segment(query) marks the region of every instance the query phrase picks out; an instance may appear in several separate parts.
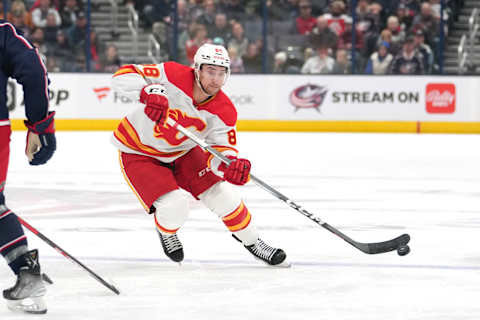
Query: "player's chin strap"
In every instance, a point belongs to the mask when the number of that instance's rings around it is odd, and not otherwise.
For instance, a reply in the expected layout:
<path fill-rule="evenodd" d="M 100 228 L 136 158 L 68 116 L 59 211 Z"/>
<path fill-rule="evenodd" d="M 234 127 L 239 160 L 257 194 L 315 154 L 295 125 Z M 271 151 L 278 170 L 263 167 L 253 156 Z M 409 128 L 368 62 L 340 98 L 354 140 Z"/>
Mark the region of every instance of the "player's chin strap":
<path fill-rule="evenodd" d="M 267 184 L 252 174 L 250 174 L 250 178 L 258 185 L 309 219 L 341 238 L 352 246 L 365 253 L 370 254 L 382 253 L 396 250 L 400 247 L 406 246 L 410 239 L 409 234 L 404 234 L 396 238 L 382 242 L 372 243 L 361 243 L 352 239 L 337 229 L 331 226 L 303 208 L 272 187 Z M 202 139 L 197 136 L 182 126 L 172 118 L 167 118 L 166 123 L 179 131 L 190 139 L 199 146 L 206 150 L 229 166 L 231 160 L 221 153 L 212 147 Z"/>
<path fill-rule="evenodd" d="M 195 69 L 194 72 L 195 76 L 195 80 L 201 91 L 206 95 L 210 97 L 212 97 L 210 96 L 212 95 L 207 92 L 206 91 L 201 83 L 199 79 L 198 70 Z"/>

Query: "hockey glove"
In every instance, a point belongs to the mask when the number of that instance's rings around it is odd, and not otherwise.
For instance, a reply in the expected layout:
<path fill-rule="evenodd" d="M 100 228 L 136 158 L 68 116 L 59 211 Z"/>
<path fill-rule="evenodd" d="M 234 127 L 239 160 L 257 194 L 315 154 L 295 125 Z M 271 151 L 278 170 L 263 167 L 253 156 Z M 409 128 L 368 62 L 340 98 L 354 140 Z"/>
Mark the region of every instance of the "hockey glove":
<path fill-rule="evenodd" d="M 168 98 L 166 94 L 166 89 L 162 85 L 158 84 L 153 84 L 145 86 L 141 91 L 140 96 L 140 102 L 146 104 L 144 111 L 147 116 L 153 121 L 163 126 L 168 116 L 169 105 Z"/>
<path fill-rule="evenodd" d="M 56 143 L 54 121 L 55 112 L 49 112 L 47 117 L 35 123 L 32 123 L 28 121 L 24 121 L 25 124 L 28 130 L 27 134 L 26 147 L 25 151 L 30 165 L 38 165 L 45 164 L 52 156 L 56 148 Z"/>
<path fill-rule="evenodd" d="M 238 185 L 243 185 L 249 181 L 249 175 L 251 167 L 251 164 L 249 160 L 235 157 L 233 156 L 226 156 L 231 160 L 232 160 L 228 166 L 224 163 L 220 164 L 218 170 L 223 172 L 224 174 L 223 178 L 227 181 L 233 184 Z"/>

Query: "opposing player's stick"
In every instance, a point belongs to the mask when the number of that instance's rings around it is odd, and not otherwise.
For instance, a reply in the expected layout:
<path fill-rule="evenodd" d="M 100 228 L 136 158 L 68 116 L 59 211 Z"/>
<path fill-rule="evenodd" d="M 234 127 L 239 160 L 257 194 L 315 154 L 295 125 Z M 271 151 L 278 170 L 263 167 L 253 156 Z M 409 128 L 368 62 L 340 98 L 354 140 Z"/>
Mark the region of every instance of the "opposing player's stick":
<path fill-rule="evenodd" d="M 18 216 L 17 217 L 20 223 L 45 242 L 52 247 L 61 254 L 68 259 L 81 267 L 85 270 L 95 279 L 112 291 L 118 295 L 120 294 L 120 291 L 112 285 L 107 282 L 102 278 L 79 261 L 57 245 L 52 241 L 24 220 Z"/>
<path fill-rule="evenodd" d="M 250 178 L 258 185 L 303 215 L 347 242 L 362 252 L 369 254 L 375 254 L 388 252 L 396 250 L 400 247 L 406 246 L 410 240 L 410 237 L 407 233 L 388 241 L 372 243 L 361 243 L 354 240 L 337 229 L 328 224 L 318 217 L 304 209 L 284 195 L 252 174 L 250 174 Z M 230 164 L 231 160 L 205 142 L 204 140 L 198 137 L 171 118 L 168 118 L 166 123 L 175 128 L 198 145 L 225 163 Z"/>

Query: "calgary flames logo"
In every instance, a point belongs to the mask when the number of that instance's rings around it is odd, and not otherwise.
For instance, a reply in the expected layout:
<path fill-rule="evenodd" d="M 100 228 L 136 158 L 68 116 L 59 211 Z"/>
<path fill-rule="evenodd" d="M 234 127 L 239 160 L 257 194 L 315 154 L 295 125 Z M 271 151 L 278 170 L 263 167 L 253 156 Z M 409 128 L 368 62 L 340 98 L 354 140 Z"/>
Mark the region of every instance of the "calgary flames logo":
<path fill-rule="evenodd" d="M 163 126 L 155 125 L 154 130 L 154 136 L 159 139 L 163 139 L 171 145 L 174 146 L 178 146 L 188 138 L 184 136 L 176 129 L 169 125 L 166 122 Z M 186 128 L 193 127 L 198 131 L 202 131 L 206 128 L 206 124 L 200 119 L 187 116 L 186 113 L 181 111 L 177 109 L 169 109 L 169 113 L 168 116 L 173 119 L 181 125 Z"/>

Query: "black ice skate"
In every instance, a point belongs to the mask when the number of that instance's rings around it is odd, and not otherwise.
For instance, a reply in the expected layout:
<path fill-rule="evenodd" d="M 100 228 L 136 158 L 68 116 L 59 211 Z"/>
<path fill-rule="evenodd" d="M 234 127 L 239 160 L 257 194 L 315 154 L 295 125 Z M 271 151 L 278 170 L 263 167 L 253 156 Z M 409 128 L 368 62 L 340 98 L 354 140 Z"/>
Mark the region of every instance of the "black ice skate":
<path fill-rule="evenodd" d="M 286 253 L 282 249 L 278 248 L 274 248 L 268 245 L 260 239 L 257 239 L 256 243 L 248 246 L 244 246 L 255 258 L 269 265 L 274 266 L 289 267 L 290 265 L 286 260 Z M 242 241 L 234 235 L 231 235 L 240 242 Z"/>
<path fill-rule="evenodd" d="M 50 281 L 48 277 L 44 277 L 40 272 L 40 266 L 38 260 L 38 250 L 32 250 L 17 258 L 20 259 L 24 259 L 26 263 L 26 266 L 22 267 L 18 273 L 16 282 L 13 287 L 3 291 L 3 296 L 7 301 L 7 305 L 10 310 L 18 312 L 22 312 L 36 314 L 45 314 L 47 311 L 47 307 L 43 298 L 46 292 L 45 285 L 43 281 L 44 279 Z"/>
<path fill-rule="evenodd" d="M 177 236 L 177 234 L 167 235 L 157 231 L 164 251 L 165 253 L 171 260 L 175 262 L 179 262 L 183 261 L 184 257 L 183 247 L 181 242 L 180 241 Z"/>

